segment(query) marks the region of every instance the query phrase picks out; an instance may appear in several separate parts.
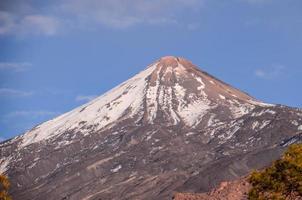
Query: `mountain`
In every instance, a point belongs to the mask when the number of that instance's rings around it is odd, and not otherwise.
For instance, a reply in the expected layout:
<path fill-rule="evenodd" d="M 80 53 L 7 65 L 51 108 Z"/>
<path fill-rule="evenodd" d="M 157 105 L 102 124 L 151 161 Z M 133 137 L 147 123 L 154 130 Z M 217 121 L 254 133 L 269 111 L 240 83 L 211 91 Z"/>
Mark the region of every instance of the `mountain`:
<path fill-rule="evenodd" d="M 302 110 L 293 108 L 264 103 L 206 73 L 184 58 L 168 56 L 160 59 L 135 76 L 110 91 L 86 104 L 58 117 L 37 126 L 22 135 L 1 143 L 0 172 L 8 175 L 12 183 L 12 195 L 15 200 L 76 199 L 88 200 L 97 199 L 105 200 L 140 199 L 170 199 L 174 192 L 207 192 L 222 181 L 232 180 L 246 174 L 255 168 L 262 168 L 279 157 L 285 146 L 302 140 Z"/>

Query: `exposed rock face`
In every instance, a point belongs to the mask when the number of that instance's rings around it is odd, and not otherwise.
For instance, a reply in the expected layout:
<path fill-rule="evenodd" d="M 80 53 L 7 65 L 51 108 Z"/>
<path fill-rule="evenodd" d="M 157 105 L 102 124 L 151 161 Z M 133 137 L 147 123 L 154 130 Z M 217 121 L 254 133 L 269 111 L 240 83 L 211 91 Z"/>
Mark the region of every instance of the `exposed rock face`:
<path fill-rule="evenodd" d="M 222 181 L 234 179 L 247 173 L 253 168 L 262 168 L 278 158 L 284 146 L 302 140 L 300 136 L 302 120 L 301 110 L 278 105 L 265 104 L 200 70 L 190 62 L 182 58 L 172 57 L 164 57 L 159 60 L 137 75 L 103 95 L 84 105 L 54 119 L 37 126 L 23 135 L 1 143 L 0 171 L 8 175 L 12 182 L 12 193 L 15 200 L 36 199 L 87 199 L 118 199 L 170 199 L 175 191 L 182 192 L 206 192 Z"/>
<path fill-rule="evenodd" d="M 246 178 L 241 178 L 237 180 L 219 183 L 221 184 L 216 188 L 207 193 L 177 193 L 173 196 L 173 200 L 248 200 L 248 193 L 252 187 L 250 183 L 248 182 L 248 178 L 244 177 Z M 302 200 L 301 196 L 293 193 L 286 198 L 286 200 Z"/>
<path fill-rule="evenodd" d="M 176 200 L 248 200 L 247 195 L 251 187 L 249 183 L 244 179 L 240 179 L 235 181 L 225 182 L 220 183 L 219 187 L 218 187 L 214 189 L 210 192 L 201 194 L 192 194 L 180 193 L 176 193 L 173 199 Z"/>
<path fill-rule="evenodd" d="M 176 200 L 247 200 L 247 195 L 249 190 L 251 186 L 250 185 L 246 180 L 247 179 L 239 179 L 239 180 L 228 182 L 222 182 L 219 186 L 208 193 L 197 194 L 181 193 L 176 193 L 173 199 Z"/>

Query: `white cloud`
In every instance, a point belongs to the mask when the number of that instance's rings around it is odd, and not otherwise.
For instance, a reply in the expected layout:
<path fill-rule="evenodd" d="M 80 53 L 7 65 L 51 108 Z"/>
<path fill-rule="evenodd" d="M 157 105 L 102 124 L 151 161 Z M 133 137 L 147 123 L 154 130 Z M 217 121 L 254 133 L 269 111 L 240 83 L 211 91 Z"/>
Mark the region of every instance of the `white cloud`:
<path fill-rule="evenodd" d="M 277 78 L 282 75 L 285 69 L 285 67 L 281 65 L 275 65 L 273 66 L 268 68 L 262 69 L 257 69 L 254 71 L 254 75 L 259 78 L 266 79 L 273 79 Z"/>
<path fill-rule="evenodd" d="M 80 102 L 84 101 L 82 102 L 87 102 L 92 100 L 98 96 L 95 95 L 80 95 L 76 97 L 75 100 Z"/>
<path fill-rule="evenodd" d="M 57 34 L 60 24 L 59 20 L 53 17 L 46 16 L 40 15 L 27 15 L 20 21 L 19 28 L 22 33 L 28 34 L 47 35 L 49 36 Z"/>
<path fill-rule="evenodd" d="M 0 35 L 40 35 L 51 36 L 57 34 L 61 25 L 61 24 L 60 20 L 56 18 L 51 16 L 39 15 L 29 14 L 20 16 L 11 12 L 4 11 L 0 11 Z"/>
<path fill-rule="evenodd" d="M 69 0 L 51 1 L 40 8 L 32 2 L 24 1 L 15 1 L 12 3 L 6 0 L 6 5 L 4 2 L 2 12 L 0 8 L 0 35 L 39 35 L 52 36 L 65 31 L 81 28 L 82 29 L 95 29 L 99 27 L 108 27 L 122 29 L 139 25 L 152 25 L 181 24 L 186 26 L 192 22 L 184 22 L 183 14 L 188 12 L 191 14 L 201 8 L 206 0 Z M 189 28 L 193 28 L 191 24 Z"/>
<path fill-rule="evenodd" d="M 8 70 L 18 72 L 24 71 L 28 69 L 28 68 L 32 66 L 32 64 L 27 62 L 0 62 L 0 70 Z"/>
<path fill-rule="evenodd" d="M 32 92 L 24 91 L 8 88 L 0 88 L 0 98 L 1 96 L 4 97 L 24 97 L 31 96 L 35 93 Z"/>
<path fill-rule="evenodd" d="M 62 12 L 67 13 L 77 18 L 79 22 L 86 24 L 94 23 L 115 28 L 125 28 L 141 24 L 147 25 L 170 24 L 175 24 L 179 21 L 177 14 L 180 12 L 196 10 L 200 8 L 203 4 L 204 0 L 84 0 L 63 0 L 61 5 L 59 6 Z"/>
<path fill-rule="evenodd" d="M 15 27 L 14 20 L 13 16 L 9 13 L 7 12 L 0 11 L 0 35 L 7 34 L 13 31 L 14 27 Z"/>
<path fill-rule="evenodd" d="M 0 137 L 0 142 L 5 141 L 3 140 L 7 140 L 3 137 Z"/>

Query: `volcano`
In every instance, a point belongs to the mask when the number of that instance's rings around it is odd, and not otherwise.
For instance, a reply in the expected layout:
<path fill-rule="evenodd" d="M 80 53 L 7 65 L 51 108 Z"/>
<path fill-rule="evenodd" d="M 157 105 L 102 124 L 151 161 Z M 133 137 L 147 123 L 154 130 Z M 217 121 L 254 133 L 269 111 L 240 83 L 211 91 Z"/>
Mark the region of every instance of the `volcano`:
<path fill-rule="evenodd" d="M 220 182 L 232 180 L 245 175 L 253 169 L 263 168 L 279 157 L 286 146 L 302 141 L 302 113 L 300 109 L 279 105 L 264 103 L 201 70 L 189 61 L 181 57 L 168 56 L 162 58 L 150 65 L 143 71 L 101 96 L 82 106 L 35 127 L 22 135 L 1 143 L 0 172 L 6 174 L 12 182 L 12 198 L 18 200 L 70 199 L 75 200 L 82 199 L 86 200 L 99 199 L 103 200 L 164 199 L 171 199 L 174 192 L 205 192 L 217 186 Z"/>

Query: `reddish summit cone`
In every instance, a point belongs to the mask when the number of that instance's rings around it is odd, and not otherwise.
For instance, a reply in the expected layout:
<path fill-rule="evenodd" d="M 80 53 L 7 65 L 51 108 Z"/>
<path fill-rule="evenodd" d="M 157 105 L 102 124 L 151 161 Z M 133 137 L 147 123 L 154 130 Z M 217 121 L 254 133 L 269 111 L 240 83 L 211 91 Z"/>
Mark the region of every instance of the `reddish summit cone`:
<path fill-rule="evenodd" d="M 163 57 L 158 60 L 158 64 L 165 67 L 179 67 L 177 66 L 181 65 L 186 68 L 191 68 L 195 67 L 190 61 L 186 59 L 181 57 L 171 56 L 165 56 Z"/>
<path fill-rule="evenodd" d="M 173 56 L 163 56 L 165 57 L 161 57 L 159 60 L 159 63 L 165 65 L 172 65 L 177 63 L 178 59 L 177 57 Z"/>

